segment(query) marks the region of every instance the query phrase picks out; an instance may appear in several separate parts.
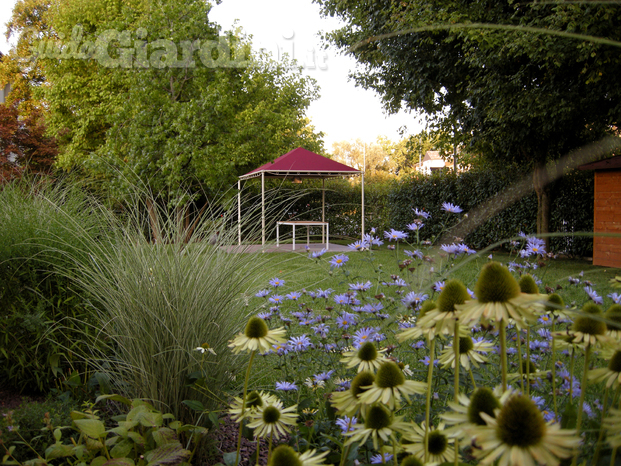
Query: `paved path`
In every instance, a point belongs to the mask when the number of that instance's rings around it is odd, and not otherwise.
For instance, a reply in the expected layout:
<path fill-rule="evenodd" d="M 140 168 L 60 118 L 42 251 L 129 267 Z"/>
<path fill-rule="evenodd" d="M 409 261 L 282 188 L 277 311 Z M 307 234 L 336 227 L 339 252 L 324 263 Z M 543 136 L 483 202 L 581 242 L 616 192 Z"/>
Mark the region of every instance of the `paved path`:
<path fill-rule="evenodd" d="M 251 245 L 242 244 L 241 246 L 236 245 L 232 246 L 223 246 L 221 247 L 229 252 L 242 253 L 254 253 L 262 251 L 272 253 L 276 252 L 306 254 L 305 243 L 297 243 L 294 251 L 291 244 L 280 244 L 280 247 L 276 247 L 275 243 L 268 243 L 263 248 L 261 244 Z M 350 252 L 351 250 L 348 246 L 344 245 L 330 243 L 328 253 L 341 252 Z M 319 251 L 325 248 L 325 243 L 311 243 L 309 246 L 309 251 Z"/>

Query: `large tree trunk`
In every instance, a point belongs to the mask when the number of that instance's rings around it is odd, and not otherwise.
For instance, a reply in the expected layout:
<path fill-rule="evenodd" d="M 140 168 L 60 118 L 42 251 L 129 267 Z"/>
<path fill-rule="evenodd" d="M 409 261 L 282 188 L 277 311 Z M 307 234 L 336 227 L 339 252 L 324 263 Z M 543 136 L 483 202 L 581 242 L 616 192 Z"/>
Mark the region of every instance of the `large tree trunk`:
<path fill-rule="evenodd" d="M 546 166 L 544 162 L 537 162 L 533 174 L 533 181 L 534 189 L 537 195 L 538 206 L 537 215 L 537 234 L 540 235 L 549 233 L 550 211 L 550 191 L 549 178 Z M 544 238 L 546 251 L 549 251 L 549 237 Z"/>

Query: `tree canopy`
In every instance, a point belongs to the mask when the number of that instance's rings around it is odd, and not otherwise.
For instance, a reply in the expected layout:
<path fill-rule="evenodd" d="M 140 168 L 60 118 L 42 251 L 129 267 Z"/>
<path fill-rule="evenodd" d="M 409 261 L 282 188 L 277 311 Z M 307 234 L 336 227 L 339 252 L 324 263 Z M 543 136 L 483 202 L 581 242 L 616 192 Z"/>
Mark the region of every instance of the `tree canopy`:
<path fill-rule="evenodd" d="M 58 166 L 68 170 L 82 170 L 86 176 L 94 176 L 123 190 L 125 181 L 144 183 L 164 199 L 175 201 L 173 194 L 181 187 L 210 192 L 229 187 L 238 175 L 298 146 L 304 146 L 316 152 L 323 152 L 321 134 L 315 131 L 305 113 L 311 101 L 319 96 L 315 81 L 305 76 L 294 62 L 283 60 L 278 61 L 252 51 L 250 42 L 240 31 L 223 34 L 219 26 L 209 19 L 210 4 L 200 0 L 182 1 L 174 0 L 18 0 L 14 17 L 28 5 L 28 11 L 40 11 L 41 21 L 28 26 L 28 36 L 21 30 L 26 45 L 15 53 L 36 64 L 45 82 L 36 89 L 44 102 L 49 133 L 57 138 L 59 149 Z M 21 14 L 20 24 L 25 24 L 26 14 Z"/>
<path fill-rule="evenodd" d="M 321 6 L 323 15 L 340 17 L 346 25 L 325 37 L 329 42 L 356 59 L 360 65 L 353 75 L 356 82 L 379 93 L 387 110 L 394 113 L 402 108 L 424 111 L 431 116 L 436 126 L 469 142 L 472 147 L 491 161 L 515 161 L 536 168 L 535 183 L 541 209 L 545 207 L 546 176 L 542 167 L 547 161 L 616 130 L 621 112 L 621 55 L 619 49 L 621 34 L 621 6 L 615 2 L 544 2 L 425 0 L 406 2 L 316 0 Z"/>

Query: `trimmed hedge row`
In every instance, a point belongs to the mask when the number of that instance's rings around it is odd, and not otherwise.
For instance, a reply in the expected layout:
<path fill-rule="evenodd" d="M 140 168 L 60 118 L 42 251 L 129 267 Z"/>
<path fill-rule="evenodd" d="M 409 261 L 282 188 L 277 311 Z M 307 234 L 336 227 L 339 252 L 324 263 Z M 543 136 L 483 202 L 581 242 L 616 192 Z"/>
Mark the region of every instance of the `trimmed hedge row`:
<path fill-rule="evenodd" d="M 433 216 L 421 231 L 421 238 L 432 240 L 440 234 L 443 227 L 457 222 L 458 216 L 441 210 L 442 202 L 449 202 L 461 206 L 465 213 L 470 211 L 523 176 L 517 168 L 500 171 L 473 171 L 457 174 L 451 172 L 434 174 L 430 176 L 414 176 L 400 180 L 390 194 L 389 199 L 391 225 L 397 229 L 404 229 L 413 218 L 412 208 L 422 208 Z M 567 236 L 551 238 L 551 249 L 556 252 L 579 256 L 589 255 L 592 250 L 592 237 L 576 236 L 572 233 L 593 231 L 593 174 L 589 172 L 575 171 L 553 183 L 550 190 L 551 200 L 550 231 L 567 233 Z M 537 199 L 535 192 L 519 199 L 483 224 L 465 238 L 467 244 L 477 250 L 515 236 L 521 231 L 528 234 L 536 232 Z"/>
<path fill-rule="evenodd" d="M 430 176 L 414 175 L 396 180 L 376 179 L 370 178 L 365 181 L 365 230 L 375 227 L 380 233 L 391 228 L 404 230 L 416 217 L 412 210 L 415 206 L 432 214 L 420 233 L 421 239 L 432 240 L 438 237 L 444 228 L 454 225 L 459 219 L 460 215 L 444 212 L 441 208 L 444 201 L 461 206 L 464 212 L 468 212 L 504 189 L 524 175 L 518 168 L 513 167 L 500 171 L 471 171 L 459 174 L 448 172 L 436 172 Z M 551 197 L 550 232 L 566 232 L 566 236 L 551 238 L 551 249 L 556 252 L 577 256 L 586 256 L 592 254 L 592 237 L 573 235 L 580 232 L 593 232 L 593 190 L 594 184 L 592 172 L 574 171 L 552 184 L 550 191 Z M 531 192 L 488 220 L 465 238 L 466 244 L 478 250 L 515 236 L 521 231 L 529 234 L 536 232 L 537 199 L 535 193 Z M 326 185 L 326 219 L 330 224 L 331 236 L 359 238 L 361 223 L 360 213 L 361 193 L 360 183 L 346 180 L 327 180 Z M 281 185 L 281 189 L 292 190 L 296 196 L 302 188 L 308 192 L 293 205 L 285 217 L 309 220 L 321 220 L 321 181 L 306 181 L 301 185 Z"/>

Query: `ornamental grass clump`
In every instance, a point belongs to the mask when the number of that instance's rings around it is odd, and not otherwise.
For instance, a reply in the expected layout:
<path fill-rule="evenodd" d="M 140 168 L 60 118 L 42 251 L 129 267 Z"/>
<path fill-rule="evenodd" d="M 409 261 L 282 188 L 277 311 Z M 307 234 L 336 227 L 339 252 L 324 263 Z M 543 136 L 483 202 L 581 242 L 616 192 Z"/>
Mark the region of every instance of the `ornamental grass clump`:
<path fill-rule="evenodd" d="M 94 326 L 98 331 L 96 341 L 89 341 L 84 347 L 94 350 L 104 344 L 104 352 L 83 355 L 91 366 L 108 375 L 114 390 L 128 396 L 149 399 L 159 408 L 168 410 L 178 419 L 189 421 L 198 416 L 184 407 L 184 400 L 192 399 L 203 404 L 204 409 L 216 409 L 224 399 L 223 389 L 233 383 L 244 368 L 245 357 L 230 352 L 227 347 L 229 337 L 245 322 L 245 297 L 257 286 L 265 259 L 261 255 L 249 262 L 241 245 L 235 255 L 228 251 L 237 241 L 238 229 L 229 227 L 230 212 L 225 207 L 212 211 L 207 209 L 193 222 L 187 225 L 181 208 L 171 209 L 158 199 L 152 199 L 147 192 L 136 192 L 121 217 L 109 217 L 104 229 L 108 235 L 94 238 L 85 235 L 82 242 L 87 253 L 79 256 L 67 255 L 77 266 L 67 274 L 88 298 Z M 274 332 L 263 332 L 264 321 L 254 317 L 248 331 L 253 335 L 244 338 L 244 347 L 267 350 L 274 340 Z M 211 351 L 194 351 L 198 343 Z M 81 228 L 74 222 L 67 227 Z M 243 225 L 246 234 L 252 235 L 251 231 Z M 262 335 L 254 338 L 256 331 Z"/>

